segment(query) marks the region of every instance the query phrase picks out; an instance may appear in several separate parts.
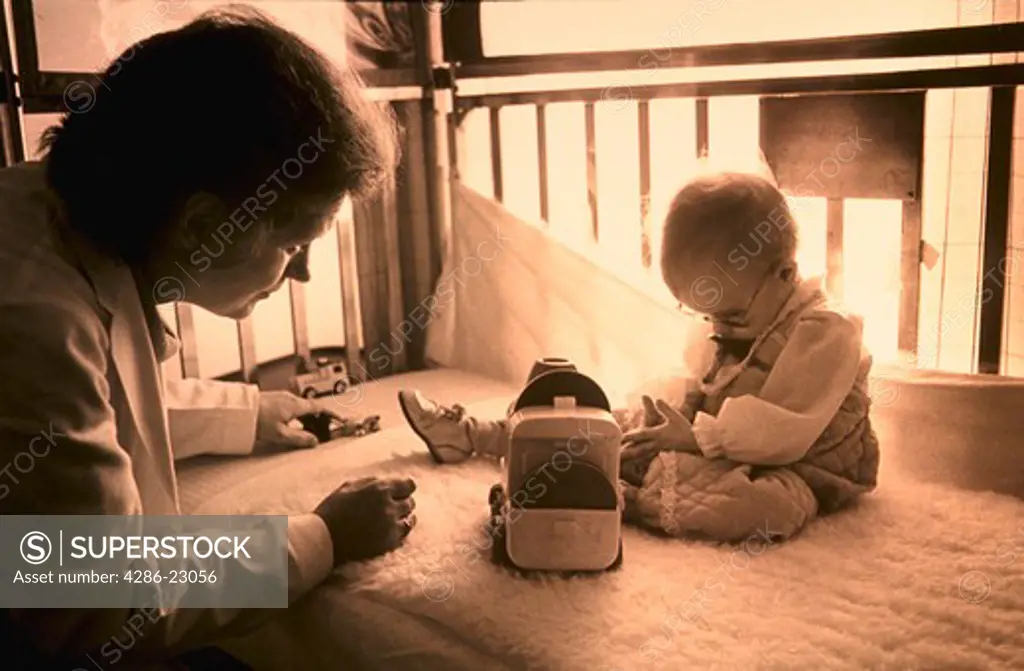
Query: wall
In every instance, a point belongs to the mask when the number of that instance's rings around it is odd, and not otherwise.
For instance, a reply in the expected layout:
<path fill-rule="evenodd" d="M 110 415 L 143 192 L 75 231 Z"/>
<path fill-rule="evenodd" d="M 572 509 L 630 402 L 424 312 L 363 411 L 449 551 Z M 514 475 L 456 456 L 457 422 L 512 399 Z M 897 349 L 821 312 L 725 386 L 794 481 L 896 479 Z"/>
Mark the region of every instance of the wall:
<path fill-rule="evenodd" d="M 683 45 L 808 38 L 955 26 L 961 24 L 958 15 L 991 15 L 992 0 L 845 0 L 841 2 L 823 2 L 819 0 L 685 0 L 674 2 L 659 0 L 632 0 L 628 2 L 612 3 L 602 0 L 578 0 L 573 2 L 484 3 L 481 9 L 483 48 L 486 56 L 582 51 L 605 51 L 644 48 L 660 49 Z"/>
<path fill-rule="evenodd" d="M 980 310 L 979 278 L 1000 268 L 982 267 L 984 203 L 988 137 L 989 91 L 985 89 L 961 89 L 929 93 L 926 124 L 923 229 L 923 238 L 939 251 L 938 264 L 931 268 L 922 265 L 922 286 L 919 326 L 919 362 L 921 366 L 959 372 L 976 372 Z M 961 25 L 1024 20 L 1024 3 L 1019 0 L 998 0 L 986 4 L 983 11 L 967 11 L 972 5 L 961 5 L 959 20 Z M 1004 374 L 1024 374 L 1019 364 L 1008 365 L 1024 346 L 1024 331 L 1008 328 L 1004 341 Z M 980 65 L 1021 62 L 1022 53 L 996 56 L 966 56 L 957 58 L 957 65 Z M 1019 195 L 1010 212 L 1011 222 L 1024 216 Z M 1020 295 L 1012 289 L 1006 293 L 1009 306 L 1020 301 Z M 1003 322 L 1009 327 L 1015 318 L 1007 313 Z M 1015 150 L 1015 163 L 1020 166 L 1021 152 Z M 1008 257 L 1013 258 L 1012 249 L 1007 249 Z"/>
<path fill-rule="evenodd" d="M 181 26 L 207 10 L 230 3 L 223 0 L 71 0 L 34 0 L 40 68 L 44 70 L 67 71 L 95 71 L 101 69 L 127 49 L 129 45 L 152 34 Z M 346 51 L 344 36 L 345 14 L 342 3 L 327 3 L 314 0 L 243 0 L 240 4 L 252 5 L 268 13 L 283 25 L 301 35 L 334 59 L 344 63 Z"/>

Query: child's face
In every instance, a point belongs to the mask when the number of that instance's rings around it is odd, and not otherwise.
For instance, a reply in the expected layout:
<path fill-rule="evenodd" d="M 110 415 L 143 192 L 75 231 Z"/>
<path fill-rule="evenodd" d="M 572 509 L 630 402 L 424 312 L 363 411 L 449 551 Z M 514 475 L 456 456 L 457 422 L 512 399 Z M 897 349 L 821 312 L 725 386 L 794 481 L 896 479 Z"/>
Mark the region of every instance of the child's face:
<path fill-rule="evenodd" d="M 791 262 L 782 264 L 771 269 L 751 263 L 742 269 L 721 260 L 706 258 L 691 261 L 673 270 L 673 293 L 683 309 L 699 314 L 712 323 L 715 333 L 730 338 L 753 339 L 771 325 L 784 303 L 791 295 L 796 274 L 795 264 Z"/>

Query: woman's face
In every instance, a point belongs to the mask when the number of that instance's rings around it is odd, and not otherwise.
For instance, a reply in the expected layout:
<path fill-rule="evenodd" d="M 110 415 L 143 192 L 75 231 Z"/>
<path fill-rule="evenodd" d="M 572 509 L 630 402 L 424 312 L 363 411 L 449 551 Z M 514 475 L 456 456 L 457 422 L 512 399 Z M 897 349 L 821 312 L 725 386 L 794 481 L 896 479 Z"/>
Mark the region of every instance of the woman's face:
<path fill-rule="evenodd" d="M 309 244 L 329 231 L 337 212 L 338 205 L 308 210 L 279 231 L 264 232 L 260 241 L 254 242 L 259 226 L 267 224 L 258 220 L 235 219 L 229 224 L 223 224 L 200 244 L 192 244 L 188 255 L 175 254 L 176 258 L 186 256 L 188 263 L 175 262 L 165 265 L 164 275 L 154 286 L 155 302 L 182 301 L 199 306 L 217 315 L 237 320 L 248 317 L 259 303 L 281 288 L 289 278 L 303 283 L 310 280 L 308 265 Z"/>
<path fill-rule="evenodd" d="M 198 279 L 200 284 L 188 299 L 192 303 L 220 316 L 238 320 L 250 315 L 258 303 L 275 292 L 290 278 L 304 283 L 310 279 L 308 267 L 308 250 L 312 239 L 298 239 L 269 241 L 240 264 L 219 268 L 215 265 Z"/>

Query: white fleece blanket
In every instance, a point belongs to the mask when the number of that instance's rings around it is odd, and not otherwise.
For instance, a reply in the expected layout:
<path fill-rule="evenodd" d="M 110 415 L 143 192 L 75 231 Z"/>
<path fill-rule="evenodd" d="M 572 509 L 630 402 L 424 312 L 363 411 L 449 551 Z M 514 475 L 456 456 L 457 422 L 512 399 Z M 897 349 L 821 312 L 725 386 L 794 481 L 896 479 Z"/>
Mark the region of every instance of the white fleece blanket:
<path fill-rule="evenodd" d="M 510 398 L 508 387 L 452 371 L 429 371 L 374 383 L 357 409 L 382 413 L 384 432 L 363 438 L 344 440 L 311 451 L 269 458 L 195 463 L 182 470 L 183 498 L 192 513 L 256 513 L 308 510 L 341 481 L 365 475 L 412 475 L 417 481 L 418 527 L 400 552 L 344 570 L 267 629 L 229 646 L 257 669 L 474 669 L 508 669 L 628 671 L 647 669 L 1022 669 L 1024 660 L 1024 501 L 918 483 L 882 468 L 879 490 L 852 511 L 812 523 L 800 536 L 784 544 L 724 547 L 659 538 L 629 528 L 625 535 L 624 567 L 617 573 L 574 580 L 517 578 L 486 559 L 487 538 L 480 530 L 487 513 L 487 490 L 500 477 L 494 465 L 480 462 L 440 467 L 429 462 L 422 447 L 401 421 L 393 393 L 400 387 L 416 387 L 441 400 L 463 400 L 479 412 L 501 413 Z"/>

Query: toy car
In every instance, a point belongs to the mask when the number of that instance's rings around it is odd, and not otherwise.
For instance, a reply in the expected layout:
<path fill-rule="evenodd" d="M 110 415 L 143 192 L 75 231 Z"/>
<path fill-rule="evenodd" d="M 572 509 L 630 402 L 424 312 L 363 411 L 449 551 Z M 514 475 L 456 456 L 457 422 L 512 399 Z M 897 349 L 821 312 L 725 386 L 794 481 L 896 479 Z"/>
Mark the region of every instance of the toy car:
<path fill-rule="evenodd" d="M 491 515 L 488 526 L 493 539 L 492 560 L 521 571 L 596 572 L 618 568 L 622 563 L 622 503 L 618 494 L 620 429 L 610 412 L 610 402 L 596 382 L 571 367 L 561 366 L 533 377 L 510 410 L 504 480 L 490 489 L 489 501 Z"/>
<path fill-rule="evenodd" d="M 361 436 L 380 431 L 380 417 L 376 415 L 369 416 L 361 420 L 356 420 L 338 417 L 326 412 L 306 415 L 299 418 L 305 430 L 315 435 L 321 443 L 345 437 Z"/>
<path fill-rule="evenodd" d="M 355 382 L 349 373 L 345 364 L 341 362 L 333 362 L 323 358 L 317 360 L 314 371 L 293 376 L 290 381 L 290 388 L 294 393 L 307 398 L 313 398 L 327 393 L 341 394 L 349 388 Z"/>

